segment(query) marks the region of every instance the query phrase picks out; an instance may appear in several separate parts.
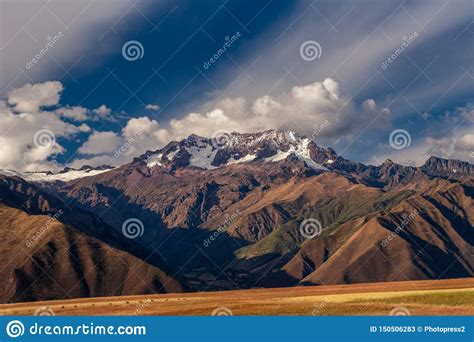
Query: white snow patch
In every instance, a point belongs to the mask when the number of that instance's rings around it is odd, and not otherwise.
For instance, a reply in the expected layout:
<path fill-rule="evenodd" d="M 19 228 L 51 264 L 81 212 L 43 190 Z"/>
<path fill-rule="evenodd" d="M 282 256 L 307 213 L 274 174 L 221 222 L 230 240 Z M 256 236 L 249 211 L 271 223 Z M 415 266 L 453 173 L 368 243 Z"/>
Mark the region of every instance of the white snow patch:
<path fill-rule="evenodd" d="M 295 136 L 295 133 L 292 131 L 288 131 L 288 135 L 290 136 L 290 139 L 296 142 L 297 140 Z"/>
<path fill-rule="evenodd" d="M 265 161 L 277 162 L 278 161 L 283 160 L 288 156 L 289 156 L 292 150 L 293 149 L 291 149 L 286 152 L 278 150 L 278 152 L 274 155 L 270 157 L 265 158 Z"/>
<path fill-rule="evenodd" d="M 184 148 L 190 155 L 190 166 L 193 166 L 205 169 L 214 169 L 218 167 L 211 165 L 213 161 L 218 150 L 213 148 L 210 144 L 202 148 L 193 146 Z"/>
<path fill-rule="evenodd" d="M 254 160 L 256 157 L 256 155 L 254 154 L 249 154 L 239 159 L 235 159 L 232 157 L 228 162 L 226 165 L 230 165 L 233 164 L 246 162 Z"/>
<path fill-rule="evenodd" d="M 166 155 L 166 157 L 167 157 L 169 161 L 173 160 L 176 155 L 179 151 L 179 149 L 176 150 L 171 152 Z"/>
<path fill-rule="evenodd" d="M 151 156 L 147 158 L 146 163 L 147 161 L 147 167 L 152 168 L 150 167 L 158 166 L 162 166 L 161 160 L 162 161 L 163 154 L 159 153 L 161 154 L 151 155 Z"/>
<path fill-rule="evenodd" d="M 310 167 L 317 170 L 327 170 L 327 168 L 318 163 L 311 159 L 310 155 L 309 144 L 312 141 L 309 139 L 302 139 L 299 144 L 295 146 L 291 146 L 288 151 L 284 152 L 285 151 L 280 151 L 275 155 L 264 159 L 267 161 L 272 161 L 276 162 L 284 159 L 291 154 L 295 154 L 298 159 L 302 160 Z"/>

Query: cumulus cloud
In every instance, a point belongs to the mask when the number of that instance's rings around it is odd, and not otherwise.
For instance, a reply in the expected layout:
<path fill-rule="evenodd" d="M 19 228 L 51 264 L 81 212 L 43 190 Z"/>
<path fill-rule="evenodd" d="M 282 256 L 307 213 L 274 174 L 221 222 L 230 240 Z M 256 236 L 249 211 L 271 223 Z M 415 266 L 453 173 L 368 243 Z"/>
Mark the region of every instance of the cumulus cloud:
<path fill-rule="evenodd" d="M 91 134 L 81 147 L 78 149 L 78 153 L 82 154 L 97 155 L 112 152 L 116 149 L 120 142 L 120 137 L 116 133 L 112 132 L 95 132 Z"/>
<path fill-rule="evenodd" d="M 295 86 L 287 93 L 276 96 L 265 95 L 257 98 L 250 104 L 242 97 L 232 99 L 228 98 L 222 99 L 210 110 L 204 113 L 191 113 L 180 119 L 172 119 L 169 124 L 170 134 L 174 137 L 181 138 L 193 133 L 209 136 L 218 129 L 235 130 L 241 132 L 251 132 L 273 128 L 293 130 L 311 135 L 314 130 L 324 124 L 326 128 L 318 134 L 320 138 L 335 138 L 339 139 L 350 138 L 358 128 L 362 127 L 374 118 L 379 118 L 377 125 L 388 126 L 390 111 L 381 107 L 372 99 L 367 100 L 359 106 L 349 97 L 342 96 L 337 82 L 330 78 L 327 78 L 323 81 L 300 86 Z"/>
<path fill-rule="evenodd" d="M 7 93 L 8 104 L 12 106 L 14 111 L 19 112 L 37 112 L 41 107 L 57 105 L 60 99 L 60 94 L 63 89 L 61 82 L 55 81 L 49 81 L 44 83 L 32 84 L 29 83 L 19 88 L 14 89 Z"/>
<path fill-rule="evenodd" d="M 254 132 L 269 129 L 287 129 L 305 133 L 312 137 L 315 129 L 319 138 L 335 138 L 339 139 L 350 138 L 356 129 L 361 127 L 376 117 L 381 117 L 380 122 L 384 125 L 388 124 L 389 111 L 380 107 L 374 100 L 370 99 L 358 105 L 350 98 L 345 97 L 340 93 L 338 82 L 328 78 L 321 82 L 316 82 L 306 85 L 293 87 L 290 91 L 279 96 L 264 95 L 250 102 L 243 97 L 231 98 L 224 98 L 213 104 L 205 104 L 209 109 L 203 113 L 195 112 L 190 113 L 181 118 L 172 119 L 165 126 L 160 126 L 155 120 L 145 117 L 130 119 L 122 131 L 119 138 L 110 134 L 101 136 L 110 140 L 114 144 L 102 144 L 109 146 L 117 144 L 115 152 L 108 148 L 108 153 L 103 153 L 102 158 L 98 158 L 99 153 L 93 147 L 98 141 L 88 141 L 78 151 L 82 153 L 94 154 L 95 157 L 83 162 L 94 166 L 112 158 L 114 164 L 121 164 L 148 150 L 155 150 L 172 140 L 180 140 L 192 134 L 210 137 L 217 131 L 224 130 L 242 132 Z"/>
<path fill-rule="evenodd" d="M 2 124 L 0 134 L 0 168 L 27 171 L 50 170 L 58 170 L 61 166 L 53 160 L 56 155 L 65 152 L 65 148 L 59 143 L 58 138 L 64 138 L 68 139 L 76 134 L 82 132 L 87 132 L 90 128 L 86 125 L 76 126 L 63 121 L 53 112 L 41 111 L 21 113 L 17 113 L 3 101 L 0 101 L 0 121 Z M 43 143 L 43 138 L 52 143 Z"/>
<path fill-rule="evenodd" d="M 460 153 L 465 152 L 463 153 L 468 153 L 472 158 L 474 155 L 474 133 L 467 133 L 458 138 L 454 145 L 454 150 Z"/>
<path fill-rule="evenodd" d="M 81 106 L 67 106 L 65 107 L 57 108 L 56 113 L 61 116 L 75 121 L 84 121 L 88 119 L 88 109 Z"/>
<path fill-rule="evenodd" d="M 110 166 L 117 165 L 116 160 L 112 157 L 108 155 L 102 155 L 98 156 L 95 156 L 91 158 L 76 158 L 67 166 L 78 169 L 86 165 L 94 167 L 105 165 L 112 165 Z"/>
<path fill-rule="evenodd" d="M 389 151 L 381 155 L 374 156 L 370 161 L 371 164 L 377 165 L 381 163 L 386 159 L 390 159 L 403 165 L 419 166 L 421 165 L 432 156 L 448 159 L 455 159 L 467 161 L 473 163 L 474 161 L 474 135 L 470 133 L 457 133 L 452 136 L 440 138 L 430 137 L 425 137 L 415 144 L 399 151 Z"/>
<path fill-rule="evenodd" d="M 112 110 L 105 105 L 103 104 L 97 108 L 92 110 L 93 114 L 97 115 L 95 119 L 105 119 L 110 118 L 110 116 L 112 112 Z"/>
<path fill-rule="evenodd" d="M 72 167 L 80 167 L 83 165 L 98 166 L 106 164 L 111 165 L 121 165 L 129 161 L 148 150 L 155 150 L 164 145 L 172 140 L 169 131 L 159 126 L 158 122 L 147 117 L 134 118 L 129 120 L 124 128 L 119 133 L 109 132 L 94 132 L 82 146 L 78 150 L 78 154 L 89 155 L 93 155 L 93 157 L 87 158 L 79 158 L 73 161 L 70 165 Z"/>
<path fill-rule="evenodd" d="M 399 150 L 390 149 L 388 139 L 382 152 L 375 155 L 368 161 L 373 164 L 379 164 L 388 158 L 398 163 L 405 165 L 419 166 L 423 164 L 429 157 L 434 156 L 447 159 L 455 159 L 467 161 L 473 164 L 474 160 L 474 124 L 474 109 L 471 104 L 466 106 L 457 108 L 451 112 L 446 112 L 441 123 L 436 126 L 432 131 L 418 138 L 416 136 L 416 132 L 408 132 L 411 136 L 411 145 Z"/>
<path fill-rule="evenodd" d="M 74 121 L 93 121 L 106 120 L 113 121 L 112 112 L 110 108 L 105 105 L 102 105 L 97 108 L 90 110 L 87 108 L 80 106 L 66 106 L 56 109 L 56 113 L 63 118 L 67 118 Z"/>
<path fill-rule="evenodd" d="M 374 130 L 391 128 L 391 114 L 389 110 L 382 107 L 373 99 L 367 99 L 359 103 L 341 93 L 338 83 L 332 79 L 328 78 L 322 81 L 293 87 L 287 92 L 277 95 L 264 95 L 250 100 L 244 97 L 224 98 L 213 104 L 205 103 L 206 111 L 189 113 L 180 118 L 171 119 L 167 124 L 161 124 L 146 116 L 130 119 L 120 131 L 93 131 L 77 150 L 78 156 L 69 166 L 79 167 L 85 164 L 96 166 L 104 164 L 120 165 L 129 161 L 148 150 L 156 150 L 172 140 L 179 140 L 193 134 L 210 137 L 217 131 L 223 130 L 243 132 L 254 132 L 269 129 L 288 129 L 307 134 L 319 143 L 321 139 L 330 139 L 330 145 L 343 140 L 351 141 L 358 132 L 364 130 L 370 121 Z M 73 121 L 83 121 L 92 113 L 101 118 L 111 117 L 111 110 L 105 104 L 93 110 L 78 106 L 64 106 L 52 111 L 42 110 L 43 106 L 58 104 L 61 85 L 54 88 L 57 96 L 53 101 L 32 101 L 27 89 L 36 94 L 38 85 L 30 85 L 9 92 L 8 103 L 0 100 L 0 119 L 7 129 L 0 133 L 0 168 L 9 168 L 25 170 L 51 169 L 56 170 L 59 166 L 54 160 L 57 155 L 64 152 L 65 148 L 58 143 L 46 148 L 35 146 L 32 140 L 37 131 L 43 129 L 50 130 L 57 137 L 69 138 L 78 133 L 88 133 L 92 129 L 86 124 L 74 125 L 60 119 L 67 118 Z M 469 159 L 474 149 L 474 136 L 471 131 L 462 131 L 458 130 L 454 135 L 432 135 L 418 140 L 410 150 L 397 151 L 391 150 L 382 154 L 398 161 L 410 164 L 420 164 L 430 155 L 453 158 Z M 446 120 L 461 122 L 460 118 L 470 114 L 467 108 L 446 116 Z M 18 106 L 37 110 L 33 112 L 17 113 Z M 377 156 L 373 160 L 380 162 Z"/>

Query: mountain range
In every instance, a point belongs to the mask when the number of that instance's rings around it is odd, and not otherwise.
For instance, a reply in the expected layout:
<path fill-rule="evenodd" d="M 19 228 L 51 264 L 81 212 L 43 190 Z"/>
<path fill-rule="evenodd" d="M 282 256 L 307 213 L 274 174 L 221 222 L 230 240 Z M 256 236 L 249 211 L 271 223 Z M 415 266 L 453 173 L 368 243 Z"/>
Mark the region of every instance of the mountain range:
<path fill-rule="evenodd" d="M 118 167 L 104 166 L 97 168 L 86 166 L 78 170 L 66 168 L 61 173 L 0 171 L 0 264 L 0 302 L 6 302 L 168 292 L 224 290 L 263 287 L 276 287 L 472 277 L 474 273 L 474 166 L 468 162 L 431 157 L 420 167 L 403 166 L 388 160 L 378 166 L 366 165 L 345 159 L 330 148 L 321 148 L 311 139 L 293 132 L 271 130 L 252 134 L 228 133 L 214 139 L 193 135 L 137 157 L 132 162 Z"/>

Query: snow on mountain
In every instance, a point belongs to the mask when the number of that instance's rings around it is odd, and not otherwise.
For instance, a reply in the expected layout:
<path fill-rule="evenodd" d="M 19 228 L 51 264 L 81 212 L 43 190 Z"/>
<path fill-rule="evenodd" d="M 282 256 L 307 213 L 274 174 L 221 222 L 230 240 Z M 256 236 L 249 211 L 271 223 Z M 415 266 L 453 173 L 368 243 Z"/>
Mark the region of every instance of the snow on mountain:
<path fill-rule="evenodd" d="M 21 172 L 9 170 L 0 170 L 0 174 L 8 176 L 16 176 L 28 181 L 37 182 L 53 182 L 58 181 L 65 182 L 85 177 L 97 175 L 114 169 L 114 167 L 108 166 L 103 166 L 95 168 L 89 166 L 85 166 L 80 169 L 65 168 L 64 170 L 60 172 L 55 174 L 49 171 L 39 172 Z"/>
<path fill-rule="evenodd" d="M 211 139 L 193 135 L 178 142 L 173 142 L 158 151 L 148 153 L 143 157 L 149 168 L 156 167 L 165 167 L 169 165 L 176 167 L 196 167 L 209 170 L 228 165 L 240 163 L 252 162 L 261 160 L 269 162 L 278 162 L 289 157 L 304 161 L 310 167 L 317 170 L 328 170 L 322 164 L 317 162 L 313 157 L 317 152 L 318 147 L 311 140 L 292 131 L 267 130 L 263 132 L 248 134 L 243 134 L 235 132 L 229 133 L 222 137 L 223 141 L 218 142 L 221 146 Z"/>
<path fill-rule="evenodd" d="M 285 159 L 291 155 L 303 161 L 310 167 L 317 170 L 327 170 L 327 168 L 316 162 L 311 158 L 309 146 L 311 140 L 307 138 L 302 139 L 298 139 L 294 138 L 294 133 L 290 132 L 294 140 L 298 142 L 297 144 L 291 146 L 286 152 L 279 150 L 277 154 L 270 157 L 264 159 L 267 161 L 279 161 Z"/>
<path fill-rule="evenodd" d="M 238 163 L 249 162 L 255 159 L 256 158 L 256 154 L 249 154 L 239 159 L 234 159 L 233 157 L 228 161 L 227 165 L 234 164 Z"/>
<path fill-rule="evenodd" d="M 163 166 L 163 164 L 161 163 L 163 155 L 162 153 L 161 153 L 150 156 L 147 160 L 147 167 L 152 168 L 150 167 L 159 166 Z"/>

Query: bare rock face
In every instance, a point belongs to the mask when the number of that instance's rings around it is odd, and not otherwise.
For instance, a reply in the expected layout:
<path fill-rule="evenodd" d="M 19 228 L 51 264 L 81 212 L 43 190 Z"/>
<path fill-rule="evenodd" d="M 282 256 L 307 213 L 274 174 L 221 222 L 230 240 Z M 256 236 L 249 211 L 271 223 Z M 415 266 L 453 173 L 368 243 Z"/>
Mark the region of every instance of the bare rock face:
<path fill-rule="evenodd" d="M 166 291 L 226 290 L 240 288 L 350 283 L 382 281 L 467 277 L 474 275 L 472 257 L 474 241 L 474 168 L 470 163 L 432 157 L 421 167 L 402 166 L 389 160 L 378 166 L 356 163 L 338 156 L 333 149 L 319 147 L 310 139 L 292 132 L 270 130 L 251 134 L 229 133 L 218 140 L 193 135 L 137 157 L 131 163 L 114 168 L 105 167 L 100 170 L 65 170 L 64 174 L 88 171 L 88 175 L 70 180 L 25 180 L 21 174 L 4 172 L 0 184 L 0 217 L 12 224 L 0 226 L 0 234 L 17 232 L 13 240 L 0 240 L 0 246 L 8 255 L 37 224 L 59 209 L 64 212 L 55 224 L 55 234 L 47 234 L 21 259 L 16 260 L 3 279 L 3 301 L 14 301 L 35 298 L 65 298 L 60 290 L 46 291 L 44 281 L 33 284 L 36 276 L 40 277 L 45 266 L 54 262 L 57 266 L 51 269 L 56 280 L 76 296 L 114 295 Z M 139 219 L 145 229 L 138 239 L 126 239 L 122 233 L 122 224 L 129 218 Z M 129 279 L 129 267 L 136 267 L 144 282 L 137 285 Z M 71 281 L 61 278 L 66 266 L 78 271 Z M 303 229 L 307 220 L 320 230 L 313 236 Z M 22 298 L 19 289 L 25 289 L 31 284 L 34 289 Z M 80 289 L 73 289 L 72 281 L 80 281 Z M 111 259 L 106 252 L 113 250 L 117 259 Z M 83 280 L 81 275 L 89 272 L 94 275 Z M 22 217 L 13 221 L 12 216 Z"/>

